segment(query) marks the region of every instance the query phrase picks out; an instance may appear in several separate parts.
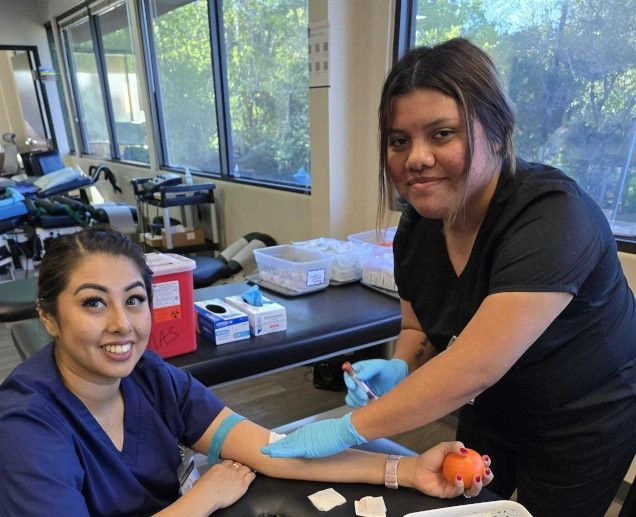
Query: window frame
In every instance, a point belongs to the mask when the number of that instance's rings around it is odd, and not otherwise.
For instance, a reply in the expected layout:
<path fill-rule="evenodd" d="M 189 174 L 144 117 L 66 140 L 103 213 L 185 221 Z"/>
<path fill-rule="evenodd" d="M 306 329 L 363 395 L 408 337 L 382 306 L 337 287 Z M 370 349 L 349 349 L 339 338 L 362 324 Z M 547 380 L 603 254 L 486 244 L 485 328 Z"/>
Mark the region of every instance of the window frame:
<path fill-rule="evenodd" d="M 62 51 L 65 66 L 75 115 L 73 121 L 80 140 L 78 154 L 134 165 L 146 168 L 151 165 L 148 163 L 129 160 L 124 159 L 120 153 L 108 76 L 100 19 L 105 9 L 112 9 L 122 6 L 128 9 L 131 0 L 124 0 L 108 1 L 100 0 L 83 2 L 70 11 L 57 18 L 59 35 Z M 97 75 L 102 97 L 106 128 L 109 139 L 109 156 L 104 156 L 91 151 L 86 128 L 82 122 L 84 118 L 84 110 L 80 100 L 79 85 L 77 81 L 77 71 L 74 60 L 70 57 L 73 52 L 66 31 L 84 20 L 87 24 L 91 35 Z"/>
<path fill-rule="evenodd" d="M 196 175 L 225 181 L 305 194 L 311 194 L 311 185 L 302 185 L 266 179 L 234 177 L 235 158 L 232 151 L 232 132 L 223 17 L 223 6 L 220 0 L 207 0 L 207 5 L 210 42 L 212 77 L 215 99 L 215 112 L 210 115 L 216 117 L 220 171 L 194 171 Z M 68 39 L 64 33 L 65 29 L 88 16 L 95 55 L 98 77 L 103 97 L 107 129 L 110 140 L 110 157 L 98 157 L 137 166 L 147 167 L 147 164 L 125 160 L 120 155 L 108 82 L 102 35 L 99 24 L 99 14 L 105 7 L 119 3 L 119 0 L 87 0 L 56 18 L 62 52 L 75 115 L 72 120 L 80 140 L 77 150 L 80 155 L 99 156 L 90 152 L 82 116 L 83 112 L 78 92 L 77 75 L 71 59 Z M 159 72 L 153 33 L 151 0 L 120 0 L 129 8 L 137 9 L 137 26 L 131 28 L 132 32 L 138 31 L 141 40 L 142 54 L 134 56 L 142 61 L 140 68 L 145 74 L 144 94 L 148 98 L 149 112 L 147 117 L 147 131 L 154 141 L 150 163 L 155 159 L 159 169 L 169 171 L 184 172 L 184 168 L 168 164 L 168 136 L 163 125 L 164 118 L 162 93 L 159 81 Z"/>
<path fill-rule="evenodd" d="M 67 140 L 70 154 L 76 154 L 75 145 L 72 130 L 71 114 L 69 112 L 67 103 L 64 101 L 63 86 L 61 83 L 60 77 L 62 73 L 59 54 L 55 45 L 54 31 L 51 23 L 46 23 L 45 28 L 51 54 L 51 59 L 54 69 L 57 73 L 58 86 L 60 90 L 60 107 L 65 131 L 67 135 Z M 54 137 L 53 141 L 55 149 L 59 149 L 57 139 Z M 54 126 L 51 119 L 51 130 L 54 135 Z M 46 88 L 44 88 L 45 96 L 46 94 Z"/>

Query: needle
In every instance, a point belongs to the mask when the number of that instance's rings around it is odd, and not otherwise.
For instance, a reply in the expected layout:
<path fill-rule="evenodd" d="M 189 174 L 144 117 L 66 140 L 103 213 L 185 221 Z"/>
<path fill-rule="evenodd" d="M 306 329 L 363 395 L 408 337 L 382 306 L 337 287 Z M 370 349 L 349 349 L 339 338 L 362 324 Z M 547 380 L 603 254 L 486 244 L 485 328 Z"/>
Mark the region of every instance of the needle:
<path fill-rule="evenodd" d="M 359 379 L 356 373 L 349 361 L 343 363 L 342 368 L 352 379 L 356 385 L 364 391 L 367 395 L 369 400 L 374 400 L 379 398 L 369 387 L 366 383 Z"/>

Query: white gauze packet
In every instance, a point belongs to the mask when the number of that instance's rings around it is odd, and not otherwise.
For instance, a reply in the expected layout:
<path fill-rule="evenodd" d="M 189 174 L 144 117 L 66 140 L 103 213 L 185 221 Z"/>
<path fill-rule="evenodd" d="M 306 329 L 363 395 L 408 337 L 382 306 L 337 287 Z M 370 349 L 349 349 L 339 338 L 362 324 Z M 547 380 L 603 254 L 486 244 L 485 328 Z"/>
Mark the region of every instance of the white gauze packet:
<path fill-rule="evenodd" d="M 370 496 L 366 496 L 361 499 L 354 501 L 355 511 L 357 517 L 386 517 L 386 507 L 382 496 L 376 497 Z"/>
<path fill-rule="evenodd" d="M 308 496 L 313 505 L 320 511 L 328 511 L 347 502 L 345 498 L 342 495 L 332 488 L 328 488 L 317 492 Z"/>

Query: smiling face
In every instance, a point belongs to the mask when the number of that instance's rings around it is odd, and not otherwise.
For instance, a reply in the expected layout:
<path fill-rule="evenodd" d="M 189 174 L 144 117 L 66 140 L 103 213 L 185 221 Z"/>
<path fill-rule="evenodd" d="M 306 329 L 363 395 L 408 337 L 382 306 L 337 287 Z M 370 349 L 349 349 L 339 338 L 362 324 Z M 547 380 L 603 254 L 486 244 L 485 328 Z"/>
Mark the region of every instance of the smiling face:
<path fill-rule="evenodd" d="M 387 168 L 392 182 L 399 193 L 421 216 L 434 219 L 447 219 L 462 208 L 467 218 L 478 220 L 482 217 L 496 186 L 500 165 L 493 155 L 479 120 L 473 120 L 473 151 L 470 171 L 467 175 L 465 171 L 468 160 L 469 138 L 466 120 L 458 103 L 451 97 L 435 89 L 421 88 L 396 97 L 393 102 L 393 115 L 388 133 L 387 154 Z"/>
<path fill-rule="evenodd" d="M 47 331 L 54 337 L 56 360 L 62 376 L 67 384 L 86 381 L 98 384 L 109 384 L 130 374 L 146 348 L 151 327 L 151 315 L 144 281 L 137 265 L 127 257 L 98 253 L 79 260 L 68 277 L 68 282 L 57 298 L 57 316 L 46 313 L 41 315 Z"/>

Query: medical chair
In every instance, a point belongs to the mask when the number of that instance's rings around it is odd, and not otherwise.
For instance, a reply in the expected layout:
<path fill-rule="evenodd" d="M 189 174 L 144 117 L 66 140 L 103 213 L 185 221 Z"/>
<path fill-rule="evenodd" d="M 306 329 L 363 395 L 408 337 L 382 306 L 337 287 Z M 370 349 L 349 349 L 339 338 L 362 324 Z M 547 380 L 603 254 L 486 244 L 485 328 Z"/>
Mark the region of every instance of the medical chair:
<path fill-rule="evenodd" d="M 48 198 L 55 195 L 66 194 L 79 188 L 81 200 L 87 202 L 86 197 L 81 195 L 81 189 L 93 184 L 95 180 L 88 175 L 83 174 L 80 170 L 65 166 L 59 152 L 55 150 L 28 153 L 28 164 L 25 168 L 28 178 L 18 183 L 18 187 L 25 195 L 34 194 L 40 198 Z"/>
<path fill-rule="evenodd" d="M 10 273 L 14 278 L 14 268 L 21 265 L 20 260 L 20 256 L 25 255 L 20 247 L 15 245 L 18 235 L 24 233 L 25 226 L 28 225 L 29 211 L 27 204 L 27 200 L 15 187 L 15 181 L 6 185 L 0 186 L 0 246 L 6 248 L 6 256 L 2 257 L 3 266 L 10 266 L 6 260 L 9 255 L 11 258 Z"/>
<path fill-rule="evenodd" d="M 33 227 L 46 230 L 58 228 L 79 227 L 83 227 L 88 225 L 90 221 L 89 211 L 83 203 L 73 198 L 61 195 L 54 195 L 47 198 L 37 198 L 31 199 L 27 198 L 26 202 L 31 214 L 30 222 Z"/>
<path fill-rule="evenodd" d="M 37 277 L 30 277 L 0 284 L 0 321 L 5 323 L 31 319 L 38 316 L 36 308 L 37 284 Z"/>
<path fill-rule="evenodd" d="M 58 151 L 54 150 L 49 150 L 47 151 L 29 153 L 29 166 L 24 168 L 29 176 L 41 176 L 64 168 L 65 166 Z"/>

